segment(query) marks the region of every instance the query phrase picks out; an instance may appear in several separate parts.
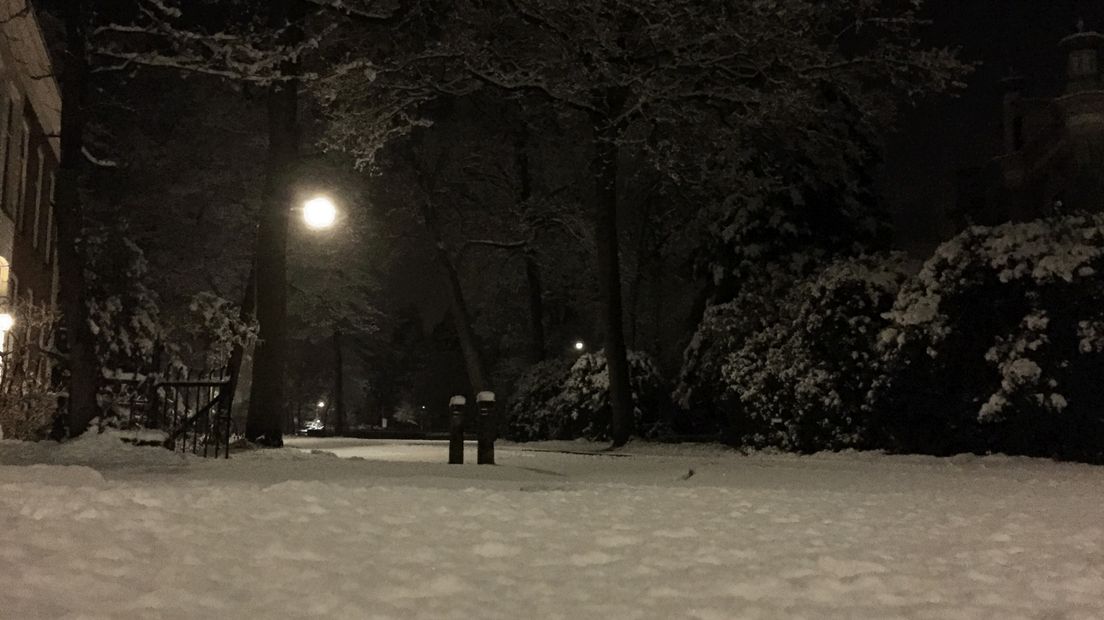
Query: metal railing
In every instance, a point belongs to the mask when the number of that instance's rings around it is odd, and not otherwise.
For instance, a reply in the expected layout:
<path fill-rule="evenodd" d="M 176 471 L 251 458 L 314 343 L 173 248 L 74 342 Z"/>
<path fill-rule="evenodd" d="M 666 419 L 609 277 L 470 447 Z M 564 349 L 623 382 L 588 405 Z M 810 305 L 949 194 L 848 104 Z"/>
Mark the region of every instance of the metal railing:
<path fill-rule="evenodd" d="M 159 374 L 109 377 L 106 382 L 117 390 L 113 395 L 116 414 L 130 427 L 164 431 L 166 438 L 163 443 L 166 448 L 208 457 L 229 457 L 229 447 L 234 428 L 231 412 L 233 389 L 230 375 L 224 370 L 193 370 L 175 368 Z"/>

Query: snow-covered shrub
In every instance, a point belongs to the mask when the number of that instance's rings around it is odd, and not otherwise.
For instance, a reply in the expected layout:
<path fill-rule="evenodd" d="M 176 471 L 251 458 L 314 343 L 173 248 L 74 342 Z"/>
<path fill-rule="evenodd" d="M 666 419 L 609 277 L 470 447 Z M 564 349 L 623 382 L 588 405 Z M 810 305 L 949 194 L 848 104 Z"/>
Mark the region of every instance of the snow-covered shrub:
<path fill-rule="evenodd" d="M 583 354 L 569 367 L 561 360 L 551 360 L 534 366 L 519 382 L 517 392 L 508 409 L 508 434 L 518 440 L 587 438 L 594 440 L 604 440 L 610 437 L 609 377 L 604 352 Z M 634 427 L 637 435 L 653 436 L 663 431 L 668 408 L 667 387 L 654 361 L 642 353 L 630 351 L 628 355 L 634 411 Z"/>
<path fill-rule="evenodd" d="M 870 416 L 869 393 L 882 369 L 876 341 L 888 322 L 881 316 L 891 308 L 901 285 L 907 278 L 906 261 L 899 255 L 874 255 L 836 261 L 819 274 L 798 284 L 790 291 L 771 324 L 745 340 L 742 346 L 726 357 L 722 370 L 723 384 L 737 407 L 738 416 L 730 421 L 732 438 L 743 445 L 760 447 L 768 445 L 805 452 L 861 446 L 864 442 Z"/>
<path fill-rule="evenodd" d="M 889 317 L 893 324 L 881 336 L 888 368 L 883 385 L 878 389 L 884 440 L 897 449 L 928 452 L 993 451 L 1093 459 L 1104 456 L 1104 393 L 1098 387 L 1104 372 L 1104 356 L 1100 327 L 1104 319 L 1104 215 L 1064 217 L 968 229 L 938 248 L 917 277 L 902 290 Z"/>
<path fill-rule="evenodd" d="M 187 356 L 206 367 L 213 368 L 221 367 L 227 363 L 235 345 L 248 346 L 256 337 L 258 329 L 255 321 L 243 320 L 238 305 L 212 292 L 199 292 L 189 301 L 188 314 L 175 335 L 176 341 L 187 340 L 189 350 Z"/>
<path fill-rule="evenodd" d="M 885 246 L 889 230 L 885 213 L 879 208 L 872 175 L 880 159 L 877 139 L 858 108 L 842 93 L 826 85 L 816 96 L 828 113 L 816 119 L 816 131 L 832 135 L 834 144 L 845 147 L 818 152 L 804 151 L 805 141 L 772 139 L 747 153 L 742 148 L 722 159 L 741 173 L 727 177 L 739 191 L 729 191 L 708 201 L 701 212 L 707 234 L 695 253 L 698 273 L 707 281 L 710 303 L 685 353 L 675 397 L 694 431 L 734 430 L 736 424 L 745 419 L 727 386 L 721 370 L 727 358 L 743 348 L 748 339 L 785 320 L 786 310 L 779 305 L 797 284 L 816 274 L 837 258 L 877 251 Z M 802 133 L 800 126 L 788 122 L 785 128 Z"/>
<path fill-rule="evenodd" d="M 85 248 L 88 256 L 86 279 L 89 326 L 96 340 L 97 354 L 104 368 L 117 369 L 134 369 L 149 363 L 158 342 L 164 340 L 164 330 L 157 296 L 148 285 L 149 265 L 142 250 L 124 235 L 112 230 L 94 230 L 86 232 Z"/>
<path fill-rule="evenodd" d="M 581 355 L 572 367 L 562 393 L 557 399 L 557 408 L 566 419 L 567 438 L 584 437 L 601 441 L 610 438 L 611 410 L 609 403 L 609 379 L 604 352 Z M 635 351 L 628 351 L 630 383 L 634 408 L 633 415 L 633 427 L 637 435 L 647 437 L 662 433 L 667 422 L 669 403 L 668 396 L 669 390 L 655 362 L 648 355 Z"/>
<path fill-rule="evenodd" d="M 674 392 L 674 400 L 681 410 L 683 419 L 677 426 L 693 433 L 728 432 L 737 416 L 737 403 L 733 403 L 733 394 L 725 388 L 722 371 L 728 357 L 741 348 L 749 338 L 770 326 L 772 317 L 778 314 L 776 291 L 745 287 L 733 301 L 707 307 L 696 331 L 684 353 L 678 384 Z"/>
<path fill-rule="evenodd" d="M 520 376 L 507 408 L 506 436 L 511 440 L 526 441 L 560 437 L 563 424 L 562 416 L 553 408 L 553 404 L 563 391 L 571 366 L 571 360 L 557 358 L 543 361 L 533 365 Z"/>

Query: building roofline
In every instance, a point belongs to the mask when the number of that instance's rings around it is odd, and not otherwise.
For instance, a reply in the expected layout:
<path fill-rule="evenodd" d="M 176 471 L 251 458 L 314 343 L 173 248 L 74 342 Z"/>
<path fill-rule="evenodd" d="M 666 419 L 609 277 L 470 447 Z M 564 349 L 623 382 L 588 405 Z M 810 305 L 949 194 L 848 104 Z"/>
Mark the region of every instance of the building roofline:
<path fill-rule="evenodd" d="M 1059 43 L 1059 47 L 1063 49 L 1077 49 L 1082 48 L 1087 49 L 1104 47 L 1104 34 L 1093 31 L 1081 32 L 1072 34 L 1062 39 Z"/>
<path fill-rule="evenodd" d="M 60 91 L 40 23 L 30 0 L 0 0 L 0 4 L 8 18 L 0 27 L 4 39 L 3 43 L 11 55 L 11 60 L 20 67 L 10 72 L 18 81 L 22 91 L 28 99 L 56 157 L 60 157 L 60 132 L 61 120 Z"/>

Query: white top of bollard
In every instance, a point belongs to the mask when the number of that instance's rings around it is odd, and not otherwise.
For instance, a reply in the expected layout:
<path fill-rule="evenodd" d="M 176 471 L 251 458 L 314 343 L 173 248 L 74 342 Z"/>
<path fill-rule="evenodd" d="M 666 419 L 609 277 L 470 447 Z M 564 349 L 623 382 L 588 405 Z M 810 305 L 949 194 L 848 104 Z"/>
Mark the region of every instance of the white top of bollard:
<path fill-rule="evenodd" d="M 449 402 L 449 406 L 462 406 L 466 405 L 466 397 L 458 395 L 450 398 Z"/>
<path fill-rule="evenodd" d="M 487 391 L 483 391 L 478 393 L 476 397 L 476 402 L 495 402 L 495 396 L 494 392 Z"/>

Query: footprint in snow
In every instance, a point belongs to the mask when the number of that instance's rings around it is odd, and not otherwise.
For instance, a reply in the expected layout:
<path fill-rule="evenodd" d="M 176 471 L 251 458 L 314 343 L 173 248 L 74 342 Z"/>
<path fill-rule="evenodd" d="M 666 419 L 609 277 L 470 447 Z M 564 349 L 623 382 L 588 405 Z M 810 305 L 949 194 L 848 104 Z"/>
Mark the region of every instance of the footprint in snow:
<path fill-rule="evenodd" d="M 571 555 L 569 559 L 570 564 L 579 567 L 601 565 L 608 564 L 617 560 L 617 557 L 598 551 L 592 551 L 587 553 Z"/>
<path fill-rule="evenodd" d="M 517 556 L 521 551 L 518 547 L 498 542 L 486 542 L 473 547 L 472 552 L 478 556 L 485 558 L 502 558 Z"/>

